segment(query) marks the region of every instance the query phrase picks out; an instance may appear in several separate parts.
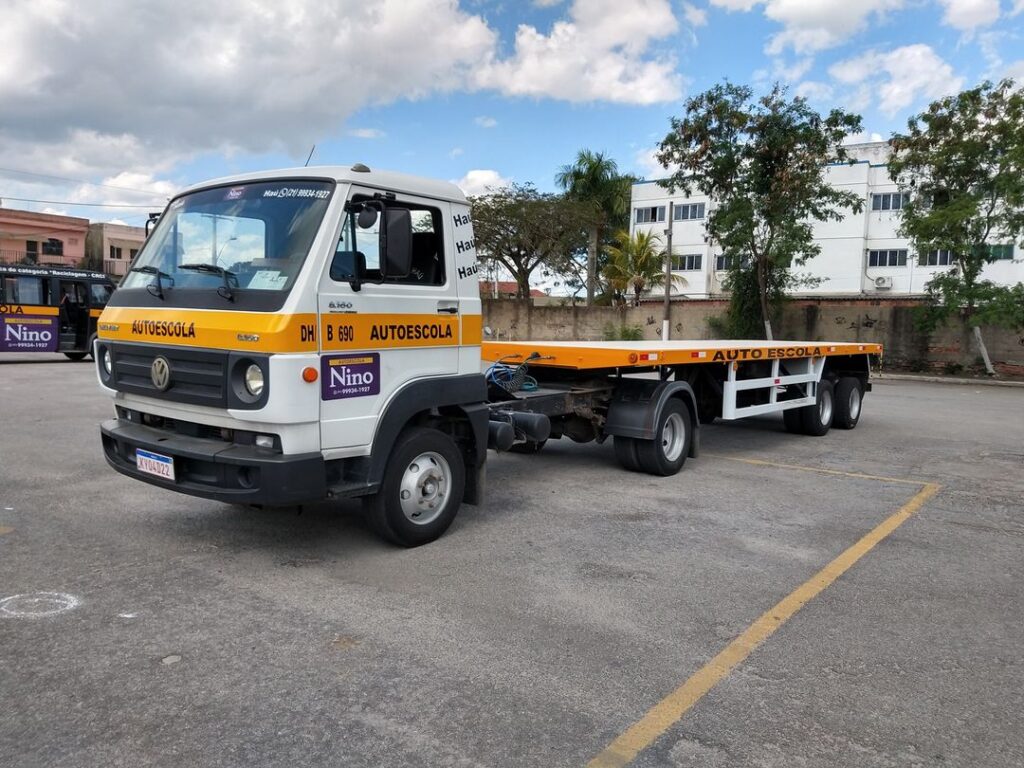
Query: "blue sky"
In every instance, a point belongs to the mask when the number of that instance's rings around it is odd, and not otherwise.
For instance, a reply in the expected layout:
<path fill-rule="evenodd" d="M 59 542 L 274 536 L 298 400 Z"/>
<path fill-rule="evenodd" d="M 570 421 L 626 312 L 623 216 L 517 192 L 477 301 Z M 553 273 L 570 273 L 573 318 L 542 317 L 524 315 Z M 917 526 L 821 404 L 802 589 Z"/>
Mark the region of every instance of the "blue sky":
<path fill-rule="evenodd" d="M 181 186 L 232 172 L 301 165 L 315 143 L 312 164 L 361 163 L 456 181 L 471 193 L 508 181 L 529 182 L 551 191 L 555 172 L 582 148 L 604 151 L 625 171 L 652 178 L 661 175 L 650 155 L 687 98 L 725 78 L 763 90 L 780 80 L 824 111 L 836 105 L 864 114 L 865 138 L 887 137 L 933 98 L 988 79 L 1012 76 L 1024 82 L 1024 0 L 536 0 L 530 3 L 475 0 L 219 0 L 180 0 L 174 4 L 109 0 L 84 15 L 71 0 L 13 0 L 0 31 L 0 191 L 6 206 L 137 223 Z M 108 207 L 76 206 L 69 203 L 105 203 Z"/>

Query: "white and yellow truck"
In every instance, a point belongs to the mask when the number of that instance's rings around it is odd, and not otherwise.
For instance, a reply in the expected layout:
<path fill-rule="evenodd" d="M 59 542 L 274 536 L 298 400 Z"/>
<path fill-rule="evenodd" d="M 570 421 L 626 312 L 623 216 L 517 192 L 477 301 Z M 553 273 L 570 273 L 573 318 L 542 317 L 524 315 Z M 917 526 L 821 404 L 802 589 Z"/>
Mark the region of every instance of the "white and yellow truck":
<path fill-rule="evenodd" d="M 94 352 L 100 385 L 114 399 L 115 417 L 100 426 L 105 457 L 116 471 L 163 488 L 232 504 L 286 505 L 363 496 L 369 524 L 383 537 L 407 547 L 431 541 L 445 532 L 462 504 L 483 499 L 487 449 L 535 452 L 553 438 L 600 442 L 612 437 L 618 461 L 629 471 L 674 475 L 698 450 L 701 423 L 781 411 L 787 430 L 812 435 L 856 426 L 869 382 L 869 356 L 882 353 L 878 345 L 822 342 L 705 341 L 586 342 L 562 341 L 491 342 L 483 340 L 477 255 L 468 201 L 455 185 L 357 166 L 305 168 L 236 176 L 193 186 L 172 199 L 100 318 Z"/>

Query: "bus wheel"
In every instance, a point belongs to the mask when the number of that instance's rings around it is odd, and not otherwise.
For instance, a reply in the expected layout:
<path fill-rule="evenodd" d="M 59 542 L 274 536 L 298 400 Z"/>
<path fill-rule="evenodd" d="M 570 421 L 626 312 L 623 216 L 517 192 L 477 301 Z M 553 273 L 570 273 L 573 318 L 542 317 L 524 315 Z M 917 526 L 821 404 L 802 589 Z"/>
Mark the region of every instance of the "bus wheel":
<path fill-rule="evenodd" d="M 835 395 L 832 382 L 823 379 L 818 383 L 817 392 L 817 400 L 815 404 L 801 408 L 803 433 L 812 436 L 825 436 L 832 425 L 835 412 Z"/>
<path fill-rule="evenodd" d="M 640 468 L 648 474 L 664 476 L 674 475 L 681 469 L 687 458 L 692 437 L 692 426 L 690 412 L 684 403 L 678 399 L 670 399 L 664 406 L 660 415 L 653 440 L 637 440 L 636 447 Z"/>
<path fill-rule="evenodd" d="M 84 352 L 64 352 L 64 355 L 69 359 L 73 361 L 82 361 L 87 357 L 88 353 Z"/>
<path fill-rule="evenodd" d="M 638 441 L 633 438 L 616 435 L 614 438 L 614 449 L 616 457 L 622 467 L 630 471 L 638 472 L 641 471 L 636 445 Z"/>
<path fill-rule="evenodd" d="M 834 427 L 842 429 L 854 429 L 858 423 L 862 408 L 863 388 L 860 380 L 855 377 L 844 377 L 839 379 L 838 383 L 835 389 L 835 414 L 833 422 Z"/>
<path fill-rule="evenodd" d="M 465 469 L 462 457 L 453 440 L 443 432 L 428 428 L 412 428 L 404 431 L 397 440 L 387 465 L 380 491 L 366 499 L 364 508 L 371 526 L 377 534 L 398 545 L 412 547 L 427 543 L 440 537 L 454 520 L 462 500 L 465 484 Z"/>

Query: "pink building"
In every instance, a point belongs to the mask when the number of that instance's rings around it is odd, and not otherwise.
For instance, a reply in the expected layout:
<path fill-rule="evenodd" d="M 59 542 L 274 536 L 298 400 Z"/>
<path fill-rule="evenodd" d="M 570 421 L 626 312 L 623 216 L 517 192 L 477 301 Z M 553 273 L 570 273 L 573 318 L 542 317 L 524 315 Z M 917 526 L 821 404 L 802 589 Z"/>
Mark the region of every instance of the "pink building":
<path fill-rule="evenodd" d="M 24 261 L 73 267 L 81 261 L 85 254 L 85 245 L 89 224 L 88 219 L 18 210 L 0 207 L 0 262 L 16 263 Z"/>
<path fill-rule="evenodd" d="M 89 226 L 86 249 L 91 267 L 98 268 L 102 264 L 103 271 L 117 281 L 126 274 L 130 264 L 145 241 L 145 228 L 109 223 L 94 223 Z"/>

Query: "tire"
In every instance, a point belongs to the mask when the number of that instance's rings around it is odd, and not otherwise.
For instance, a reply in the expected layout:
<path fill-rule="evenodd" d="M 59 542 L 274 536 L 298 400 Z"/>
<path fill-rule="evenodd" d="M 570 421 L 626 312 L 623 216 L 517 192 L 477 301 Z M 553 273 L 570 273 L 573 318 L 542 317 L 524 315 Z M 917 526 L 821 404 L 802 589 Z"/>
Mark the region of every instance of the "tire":
<path fill-rule="evenodd" d="M 630 471 L 637 472 L 641 471 L 639 460 L 637 453 L 637 442 L 635 439 L 616 435 L 614 438 L 614 449 L 616 457 L 622 467 Z"/>
<path fill-rule="evenodd" d="M 88 356 L 88 352 L 64 352 L 63 354 L 70 360 L 78 362 L 84 360 Z"/>
<path fill-rule="evenodd" d="M 856 427 L 862 411 L 863 399 L 863 386 L 859 378 L 853 377 L 844 377 L 839 379 L 835 389 L 835 413 L 833 421 L 833 427 L 841 429 L 852 429 Z"/>
<path fill-rule="evenodd" d="M 535 454 L 540 452 L 543 448 L 547 441 L 547 440 L 538 441 L 526 440 L 525 442 L 517 443 L 510 447 L 508 452 L 512 453 L 527 454 Z"/>
<path fill-rule="evenodd" d="M 417 427 L 407 429 L 400 434 L 389 458 L 380 490 L 364 500 L 364 511 L 370 526 L 379 536 L 400 546 L 413 547 L 431 542 L 443 534 L 455 518 L 463 497 L 465 486 L 465 468 L 460 450 L 449 436 L 435 429 Z"/>
<path fill-rule="evenodd" d="M 786 431 L 795 434 L 803 434 L 803 408 L 792 408 L 787 410 L 783 411 L 783 418 Z"/>
<path fill-rule="evenodd" d="M 674 398 L 666 402 L 658 419 L 655 433 L 656 437 L 652 440 L 636 440 L 636 449 L 641 470 L 649 474 L 661 476 L 675 475 L 682 467 L 688 455 L 692 438 L 692 420 L 689 410 L 681 400 Z"/>
<path fill-rule="evenodd" d="M 817 399 L 815 404 L 800 409 L 802 418 L 803 434 L 820 437 L 827 434 L 832 424 L 835 413 L 835 395 L 832 382 L 822 379 L 817 385 Z"/>

